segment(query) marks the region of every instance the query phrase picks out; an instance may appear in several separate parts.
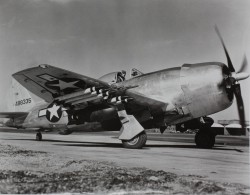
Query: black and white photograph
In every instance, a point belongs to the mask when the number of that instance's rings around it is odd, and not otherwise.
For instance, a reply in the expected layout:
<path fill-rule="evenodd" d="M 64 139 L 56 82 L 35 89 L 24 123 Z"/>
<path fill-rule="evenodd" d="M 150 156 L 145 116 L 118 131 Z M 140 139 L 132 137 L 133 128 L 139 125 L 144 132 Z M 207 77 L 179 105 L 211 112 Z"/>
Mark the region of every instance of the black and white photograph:
<path fill-rule="evenodd" d="M 249 153 L 250 105 L 250 0 L 0 0 L 0 194 L 75 194 L 98 195 L 154 195 L 188 194 L 245 195 L 250 194 L 250 157 Z"/>

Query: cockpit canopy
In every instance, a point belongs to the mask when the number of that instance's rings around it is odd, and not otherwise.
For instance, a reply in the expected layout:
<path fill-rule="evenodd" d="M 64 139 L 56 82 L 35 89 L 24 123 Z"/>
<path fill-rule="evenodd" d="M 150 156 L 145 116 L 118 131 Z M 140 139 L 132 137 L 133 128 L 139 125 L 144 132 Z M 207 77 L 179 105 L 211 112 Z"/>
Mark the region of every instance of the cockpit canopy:
<path fill-rule="evenodd" d="M 109 83 L 110 85 L 113 84 L 121 82 L 125 80 L 126 72 L 127 71 L 121 70 L 123 71 L 112 72 L 105 75 L 99 78 L 99 80 Z"/>

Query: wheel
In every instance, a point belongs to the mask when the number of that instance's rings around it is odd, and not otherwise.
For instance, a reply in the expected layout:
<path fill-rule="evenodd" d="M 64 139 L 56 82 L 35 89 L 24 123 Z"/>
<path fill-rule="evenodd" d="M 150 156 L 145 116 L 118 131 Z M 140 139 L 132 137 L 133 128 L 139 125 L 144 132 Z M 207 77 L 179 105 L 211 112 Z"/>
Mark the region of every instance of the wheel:
<path fill-rule="evenodd" d="M 147 136 L 144 130 L 143 132 L 136 136 L 130 140 L 122 140 L 123 145 L 125 148 L 134 149 L 140 149 L 144 146 L 145 146 L 147 140 Z"/>
<path fill-rule="evenodd" d="M 214 146 L 215 142 L 215 135 L 211 132 L 208 130 L 200 130 L 196 133 L 195 138 L 195 142 L 197 147 L 200 148 L 210 149 Z"/>
<path fill-rule="evenodd" d="M 41 132 L 38 132 L 36 135 L 36 139 L 37 141 L 41 141 L 42 140 L 42 136 Z"/>

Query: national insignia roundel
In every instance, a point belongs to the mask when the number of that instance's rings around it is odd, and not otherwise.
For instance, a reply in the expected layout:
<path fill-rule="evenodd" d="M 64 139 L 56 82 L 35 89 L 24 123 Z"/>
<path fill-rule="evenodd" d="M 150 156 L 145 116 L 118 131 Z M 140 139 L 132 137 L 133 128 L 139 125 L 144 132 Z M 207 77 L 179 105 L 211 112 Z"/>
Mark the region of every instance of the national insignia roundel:
<path fill-rule="evenodd" d="M 57 79 L 50 81 L 46 82 L 45 85 L 47 87 L 53 90 L 60 91 L 64 93 L 64 94 L 68 94 L 76 91 L 83 88 L 83 90 L 86 86 L 86 83 L 83 81 L 78 79 L 70 78 L 59 78 L 61 79 Z"/>
<path fill-rule="evenodd" d="M 53 103 L 51 104 L 47 107 L 46 116 L 47 120 L 54 123 L 59 121 L 62 115 L 62 107 L 56 104 L 57 103 Z"/>

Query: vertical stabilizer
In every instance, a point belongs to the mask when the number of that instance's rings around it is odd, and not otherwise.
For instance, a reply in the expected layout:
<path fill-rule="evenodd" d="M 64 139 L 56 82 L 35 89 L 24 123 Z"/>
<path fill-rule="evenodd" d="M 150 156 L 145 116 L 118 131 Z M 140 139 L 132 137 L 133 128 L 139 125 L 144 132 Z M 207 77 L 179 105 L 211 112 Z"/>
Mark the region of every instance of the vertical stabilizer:
<path fill-rule="evenodd" d="M 14 79 L 12 79 L 11 87 L 9 91 L 7 93 L 7 103 L 8 111 L 11 112 L 26 112 L 30 110 L 31 110 L 32 107 L 34 107 L 35 103 L 34 99 L 27 89 L 26 89 Z"/>

